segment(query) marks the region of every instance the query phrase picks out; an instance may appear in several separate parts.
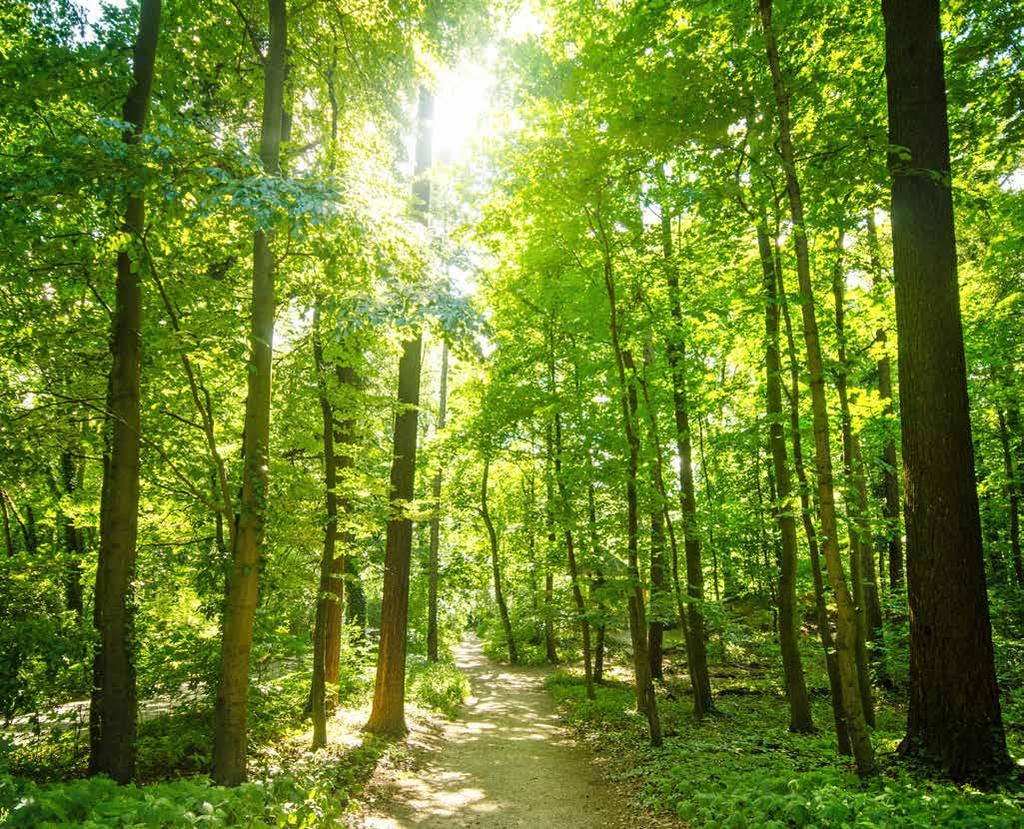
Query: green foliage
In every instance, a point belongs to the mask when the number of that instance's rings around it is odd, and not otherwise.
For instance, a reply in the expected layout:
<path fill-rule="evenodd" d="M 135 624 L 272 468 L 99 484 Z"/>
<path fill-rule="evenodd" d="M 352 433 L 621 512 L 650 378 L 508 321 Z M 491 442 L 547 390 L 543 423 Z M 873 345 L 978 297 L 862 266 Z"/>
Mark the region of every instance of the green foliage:
<path fill-rule="evenodd" d="M 453 663 L 442 661 L 432 663 L 417 658 L 408 660 L 407 684 L 409 696 L 412 701 L 422 706 L 439 712 L 450 718 L 455 717 L 470 692 L 469 683 L 465 676 Z"/>
<path fill-rule="evenodd" d="M 579 677 L 559 672 L 550 679 L 547 686 L 578 733 L 611 759 L 615 773 L 636 783 L 639 803 L 657 811 L 673 813 L 697 829 L 782 829 L 790 827 L 844 828 L 849 826 L 906 829 L 944 826 L 1010 829 L 1024 820 L 1024 796 L 1017 787 L 987 793 L 933 781 L 887 754 L 881 774 L 864 782 L 844 761 L 836 760 L 833 739 L 826 735 L 795 735 L 787 732 L 784 700 L 759 692 L 719 697 L 720 715 L 699 724 L 692 721 L 686 700 L 663 700 L 661 709 L 667 736 L 663 748 L 653 749 L 645 742 L 642 722 L 633 710 L 634 696 L 628 688 L 599 687 L 595 701 L 586 700 Z M 883 708 L 875 740 L 891 752 L 900 735 L 902 723 L 897 713 Z M 818 703 L 815 712 L 820 721 L 828 721 L 826 705 Z"/>

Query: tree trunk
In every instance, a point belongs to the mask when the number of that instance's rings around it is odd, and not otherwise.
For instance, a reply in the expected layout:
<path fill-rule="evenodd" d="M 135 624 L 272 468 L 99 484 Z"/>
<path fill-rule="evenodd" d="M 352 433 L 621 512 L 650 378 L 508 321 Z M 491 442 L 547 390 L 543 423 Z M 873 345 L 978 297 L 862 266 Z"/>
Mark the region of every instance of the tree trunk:
<path fill-rule="evenodd" d="M 827 605 L 816 530 L 813 522 L 810 499 L 810 488 L 803 456 L 800 416 L 800 398 L 799 369 L 778 244 L 776 239 L 774 246 L 774 261 L 779 300 L 785 325 L 790 375 L 790 388 L 789 392 L 791 441 L 800 497 L 802 521 L 808 544 L 815 595 L 816 623 L 825 659 L 830 688 L 830 696 L 837 739 L 837 752 L 845 756 L 853 754 L 844 718 L 838 666 Z"/>
<path fill-rule="evenodd" d="M 1017 587 L 1024 586 L 1024 566 L 1022 562 L 1020 536 L 1020 509 L 1019 504 L 1020 496 L 1016 465 L 1007 423 L 1008 416 L 1000 409 L 998 413 L 999 432 L 1004 464 L 1009 517 L 1009 534 L 1011 555 Z"/>
<path fill-rule="evenodd" d="M 557 541 L 555 522 L 553 470 L 549 467 L 546 484 L 545 516 L 548 533 L 547 537 L 548 545 L 544 563 L 545 573 L 544 606 L 544 631 L 546 658 L 550 664 L 557 664 L 557 654 L 554 627 L 554 610 L 553 593 L 554 583 L 550 558 Z M 554 458 L 552 426 L 548 425 L 546 433 L 546 448 L 548 461 Z"/>
<path fill-rule="evenodd" d="M 562 519 L 564 523 L 564 532 L 571 586 L 580 626 L 584 665 L 585 691 L 588 699 L 594 699 L 593 677 L 590 622 L 587 613 L 587 609 L 580 582 L 579 568 L 575 553 L 575 545 L 570 520 L 568 495 L 562 472 L 562 436 L 560 412 L 556 411 L 554 416 L 555 436 L 555 453 L 554 460 L 556 481 L 558 488 Z M 552 387 L 554 384 L 554 373 L 552 365 Z"/>
<path fill-rule="evenodd" d="M 421 363 L 422 335 L 403 342 L 403 351 L 399 364 L 398 410 L 395 420 L 390 487 L 391 511 L 387 527 L 385 553 L 380 636 L 373 705 L 366 729 L 377 734 L 402 735 L 407 732 L 404 714 L 404 704 L 412 534 L 412 522 L 407 512 L 414 497 Z M 432 159 L 433 95 L 422 86 L 419 93 L 415 172 L 413 188 L 414 210 L 422 223 L 426 224 L 430 198 L 430 182 L 427 175 Z"/>
<path fill-rule="evenodd" d="M 631 354 L 621 344 L 615 281 L 610 244 L 602 224 L 598 236 L 602 245 L 604 281 L 609 302 L 609 327 L 618 380 L 624 436 L 627 444 L 627 571 L 631 583 L 628 596 L 628 613 L 632 646 L 638 711 L 646 716 L 652 745 L 659 746 L 662 742 L 661 728 L 647 650 L 647 632 L 643 588 L 639 571 L 639 534 L 637 489 L 639 450 L 637 419 L 638 404 L 634 365 Z"/>
<path fill-rule="evenodd" d="M 481 516 L 485 524 L 488 536 L 490 548 L 494 591 L 505 636 L 508 650 L 510 663 L 514 664 L 518 663 L 518 653 L 508 610 L 502 586 L 499 555 L 499 543 L 490 513 L 488 503 L 488 483 L 490 463 L 490 459 L 485 457 L 481 486 Z"/>
<path fill-rule="evenodd" d="M 67 514 L 61 514 L 61 528 L 64 540 L 64 546 L 68 559 L 65 565 L 64 582 L 65 604 L 66 609 L 74 613 L 77 620 L 81 621 L 83 613 L 82 561 L 85 555 L 85 544 L 83 532 L 77 525 L 73 517 Z M 71 496 L 81 486 L 84 461 L 76 462 L 73 452 L 69 449 L 63 451 L 60 457 L 61 479 L 64 496 Z"/>
<path fill-rule="evenodd" d="M 836 245 L 836 260 L 833 275 L 833 291 L 838 348 L 838 370 L 836 384 L 840 409 L 847 525 L 849 542 L 850 572 L 857 624 L 857 634 L 855 650 L 862 707 L 867 725 L 875 726 L 874 707 L 868 651 L 868 642 L 882 625 L 878 610 L 877 589 L 873 592 L 874 602 L 870 602 L 869 574 L 874 572 L 868 517 L 865 477 L 862 471 L 858 437 L 853 431 L 848 396 L 848 363 L 845 339 L 845 284 L 842 263 L 843 246 L 845 231 L 839 230 Z M 872 615 L 877 613 L 877 627 Z"/>
<path fill-rule="evenodd" d="M 325 478 L 326 520 L 323 550 L 320 566 L 319 586 L 315 613 L 313 668 L 311 691 L 311 711 L 313 723 L 312 751 L 316 750 L 326 745 L 326 717 L 331 704 L 327 698 L 326 674 L 328 623 L 331 605 L 340 606 L 342 598 L 337 591 L 339 581 L 335 575 L 337 524 L 338 515 L 337 468 L 334 444 L 334 414 L 329 395 L 320 331 L 320 319 L 319 308 L 315 308 L 313 322 L 313 343 L 314 365 L 323 425 L 323 447 Z"/>
<path fill-rule="evenodd" d="M 670 219 L 664 209 L 661 221 L 663 252 L 674 328 L 668 339 L 667 355 L 672 377 L 677 450 L 680 458 L 680 497 L 687 575 L 687 593 L 690 600 L 687 610 L 688 667 L 694 695 L 695 716 L 699 719 L 714 709 L 706 651 L 706 631 L 701 604 L 704 598 L 704 582 L 693 470 L 693 458 L 686 379 L 686 353 L 677 269 L 674 267 Z"/>
<path fill-rule="evenodd" d="M 903 548 L 900 521 L 900 496 L 898 474 L 898 460 L 895 440 L 893 436 L 895 429 L 891 359 L 886 348 L 888 334 L 884 327 L 879 327 L 876 332 L 876 340 L 882 350 L 882 355 L 877 362 L 878 385 L 879 395 L 884 405 L 883 413 L 886 418 L 885 439 L 882 452 L 882 466 L 884 497 L 883 516 L 885 523 L 890 599 L 903 591 Z M 873 209 L 868 211 L 866 222 L 873 278 L 877 283 L 882 277 L 882 267 Z"/>
<path fill-rule="evenodd" d="M 223 623 L 221 657 L 215 720 L 213 778 L 218 785 L 237 785 L 246 779 L 247 707 L 250 656 L 259 586 L 258 579 L 268 488 L 272 352 L 275 311 L 275 262 L 270 248 L 273 232 L 260 229 L 254 235 L 250 345 L 251 349 L 243 438 L 243 479 Z M 285 0 L 268 0 L 270 36 L 265 66 L 262 126 L 260 153 L 265 173 L 272 176 L 278 173 L 283 124 L 285 67 L 287 48 L 287 12 Z"/>
<path fill-rule="evenodd" d="M 836 646 L 844 714 L 858 773 L 865 775 L 875 772 L 875 761 L 861 703 L 855 656 L 857 626 L 855 609 L 846 581 L 838 548 L 829 428 L 822 358 L 815 311 L 802 199 L 795 164 L 789 124 L 789 94 L 782 75 L 772 23 L 772 0 L 759 0 L 759 8 L 777 109 L 780 151 L 786 176 L 787 191 L 793 227 L 800 290 L 804 297 L 802 313 L 813 414 L 820 521 L 823 535 L 823 548 L 830 582 L 836 602 L 838 617 Z"/>
<path fill-rule="evenodd" d="M 134 581 L 137 544 L 139 494 L 141 329 L 142 303 L 139 267 L 127 245 L 118 252 L 115 307 L 111 342 L 112 362 L 108 385 L 107 424 L 109 440 L 104 469 L 94 615 L 99 640 L 94 656 L 90 720 L 90 774 L 104 773 L 122 784 L 134 777 L 137 706 L 134 654 Z M 122 120 L 128 125 L 123 135 L 124 144 L 135 145 L 140 141 L 149 110 L 161 19 L 161 0 L 142 0 L 132 63 L 133 83 L 122 106 Z M 127 199 L 122 231 L 134 241 L 145 232 L 145 199 L 141 193 L 131 193 Z"/>
<path fill-rule="evenodd" d="M 427 655 L 429 661 L 434 662 L 438 661 L 438 563 L 440 528 L 440 502 L 442 482 L 442 470 L 439 462 L 433 481 L 432 490 L 433 502 L 430 529 L 428 568 L 428 598 Z M 446 420 L 448 362 L 449 357 L 447 341 L 442 345 L 442 361 L 439 394 L 439 413 L 437 427 L 439 432 L 445 428 Z"/>
<path fill-rule="evenodd" d="M 1009 768 L 995 674 L 972 443 L 958 287 L 939 0 L 883 0 L 886 35 L 889 142 L 901 151 L 891 154 L 893 239 L 905 494 L 908 596 L 910 615 L 910 695 L 904 751 L 941 763 L 957 779 L 980 777 Z"/>
<path fill-rule="evenodd" d="M 796 586 L 798 550 L 795 517 L 796 506 L 792 497 L 792 486 L 786 446 L 782 414 L 779 298 L 772 251 L 767 228 L 761 223 L 757 229 L 759 250 L 762 264 L 765 301 L 766 395 L 770 445 L 775 479 L 776 497 L 773 507 L 781 538 L 781 555 L 778 588 L 778 623 L 786 690 L 790 708 L 790 730 L 799 734 L 814 731 L 810 703 L 800 656 L 796 612 Z"/>
<path fill-rule="evenodd" d="M 605 583 L 600 562 L 596 509 L 596 502 L 593 479 L 591 477 L 588 481 L 588 523 L 591 553 L 591 559 L 595 564 L 595 574 L 590 586 L 590 596 L 601 615 L 601 620 L 595 626 L 596 630 L 593 665 L 593 683 L 600 684 L 603 680 L 606 626 L 603 618 L 607 609 L 599 595 Z"/>

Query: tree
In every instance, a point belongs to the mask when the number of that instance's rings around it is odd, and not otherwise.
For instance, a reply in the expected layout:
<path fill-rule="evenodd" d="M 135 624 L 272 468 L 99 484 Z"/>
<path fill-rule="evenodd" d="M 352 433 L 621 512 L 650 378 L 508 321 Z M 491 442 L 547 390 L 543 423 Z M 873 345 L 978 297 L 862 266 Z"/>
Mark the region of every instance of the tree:
<path fill-rule="evenodd" d="M 904 752 L 940 762 L 956 780 L 986 776 L 1009 768 L 996 681 L 984 570 L 959 297 L 939 0 L 884 0 L 888 104 L 893 236 L 907 545 L 907 579 L 910 614 L 910 698 Z"/>
<path fill-rule="evenodd" d="M 259 571 L 268 493 L 272 352 L 276 309 L 275 290 L 275 258 L 270 246 L 274 239 L 273 229 L 257 228 L 253 238 L 250 350 L 243 448 L 243 480 L 227 585 L 227 597 L 222 626 L 221 659 L 217 696 L 213 767 L 213 779 L 220 785 L 236 786 L 246 780 L 249 662 L 259 590 Z M 278 173 L 285 113 L 284 104 L 288 14 L 285 0 L 268 0 L 269 40 L 264 65 L 264 84 L 260 155 L 265 174 L 272 177 Z"/>
<path fill-rule="evenodd" d="M 128 189 L 123 228 L 126 239 L 117 255 L 116 299 L 111 340 L 112 363 L 108 383 L 107 415 L 109 440 L 104 462 L 99 555 L 95 588 L 94 623 L 100 637 L 93 664 L 93 686 L 90 710 L 90 773 L 104 773 L 124 784 L 134 776 L 137 721 L 133 586 L 137 549 L 141 431 L 140 396 L 142 304 L 140 243 L 145 230 L 145 197 L 134 182 Z M 140 143 L 150 106 L 161 20 L 161 0 L 142 0 L 132 63 L 133 82 L 121 110 L 126 125 L 123 140 L 130 148 Z"/>

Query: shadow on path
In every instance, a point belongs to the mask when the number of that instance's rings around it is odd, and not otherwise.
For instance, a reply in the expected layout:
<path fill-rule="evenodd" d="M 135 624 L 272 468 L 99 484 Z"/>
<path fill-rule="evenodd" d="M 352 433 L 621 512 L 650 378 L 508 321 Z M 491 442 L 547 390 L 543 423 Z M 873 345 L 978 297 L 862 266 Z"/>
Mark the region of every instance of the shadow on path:
<path fill-rule="evenodd" d="M 412 769 L 395 771 L 374 785 L 374 810 L 360 817 L 356 825 L 368 829 L 396 829 L 408 827 L 453 827 L 563 829 L 638 826 L 610 785 L 602 781 L 587 752 L 573 744 L 558 722 L 555 706 L 542 684 L 547 670 L 497 665 L 483 656 L 481 642 L 471 634 L 456 651 L 456 663 L 471 681 L 472 694 L 457 720 L 445 723 L 440 731 L 413 737 L 415 757 Z"/>

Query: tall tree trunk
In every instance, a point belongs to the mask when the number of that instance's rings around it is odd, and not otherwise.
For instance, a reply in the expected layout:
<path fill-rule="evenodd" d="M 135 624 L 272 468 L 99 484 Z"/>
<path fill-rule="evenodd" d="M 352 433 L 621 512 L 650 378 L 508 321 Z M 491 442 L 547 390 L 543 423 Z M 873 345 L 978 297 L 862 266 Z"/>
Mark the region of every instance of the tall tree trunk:
<path fill-rule="evenodd" d="M 94 618 L 99 640 L 94 655 L 90 719 L 90 774 L 104 773 L 122 784 L 134 777 L 137 721 L 137 699 L 134 657 L 134 581 L 137 544 L 139 494 L 141 329 L 142 303 L 139 267 L 127 245 L 118 252 L 115 306 L 111 341 L 112 363 L 109 377 L 107 410 L 108 454 L 105 460 L 101 510 L 100 540 L 95 593 Z M 161 0 L 142 0 L 132 63 L 133 83 L 122 107 L 122 119 L 128 126 L 123 135 L 124 144 L 135 145 L 140 141 L 149 110 L 161 19 Z M 145 231 L 145 201 L 142 192 L 128 195 L 122 231 L 134 240 Z"/>
<path fill-rule="evenodd" d="M 910 694 L 904 751 L 940 762 L 955 778 L 979 777 L 1009 768 L 995 672 L 984 568 L 960 314 L 939 0 L 883 0 L 886 40 L 889 142 L 901 151 L 890 155 L 893 239 L 905 494 L 908 596 L 910 615 Z"/>
<path fill-rule="evenodd" d="M 594 698 L 590 623 L 587 614 L 587 608 L 580 582 L 580 573 L 575 551 L 575 540 L 572 532 L 569 500 L 562 467 L 562 433 L 560 412 L 556 411 L 554 416 L 555 438 L 555 452 L 554 461 L 556 482 L 558 487 L 561 512 L 571 586 L 581 632 L 581 636 L 584 664 L 585 691 L 588 699 Z M 554 370 L 552 365 L 552 387 L 554 384 Z"/>
<path fill-rule="evenodd" d="M 800 499 L 802 521 L 809 551 L 815 595 L 816 623 L 826 663 L 838 753 L 845 756 L 853 754 L 843 711 L 841 684 L 830 619 L 827 607 L 817 534 L 813 521 L 810 499 L 810 487 L 804 461 L 800 414 L 800 391 L 799 370 L 792 324 L 785 287 L 777 236 L 774 245 L 774 262 L 779 301 L 785 325 L 790 375 L 789 401 L 790 405 L 790 434 Z"/>
<path fill-rule="evenodd" d="M 553 429 L 549 423 L 546 430 L 546 455 L 549 465 L 547 470 L 545 512 L 548 545 L 544 562 L 545 577 L 544 600 L 544 631 L 546 658 L 551 665 L 557 663 L 557 654 L 554 627 L 554 606 L 553 595 L 554 581 L 551 563 L 552 552 L 555 548 L 557 539 L 555 521 L 554 471 L 550 464 L 554 457 L 553 442 Z"/>
<path fill-rule="evenodd" d="M 414 496 L 421 364 L 422 334 L 403 342 L 403 351 L 399 364 L 398 410 L 395 421 L 390 486 L 391 512 L 387 527 L 385 553 L 380 636 L 373 705 L 366 729 L 377 734 L 400 735 L 407 732 L 404 714 L 405 677 L 412 536 L 412 521 L 407 514 Z M 419 93 L 415 172 L 416 177 L 413 186 L 414 208 L 421 222 L 426 225 L 430 198 L 430 182 L 427 175 L 432 159 L 433 95 L 422 86 Z"/>
<path fill-rule="evenodd" d="M 840 409 L 847 526 L 848 530 L 851 584 L 857 622 L 857 634 L 855 650 L 861 699 L 865 720 L 869 726 L 875 726 L 874 707 L 868 651 L 868 642 L 882 625 L 878 609 L 877 590 L 873 591 L 874 601 L 870 602 L 869 573 L 874 573 L 873 554 L 870 544 L 870 525 L 868 519 L 865 477 L 862 469 L 858 437 L 853 430 L 848 395 L 848 363 L 845 339 L 845 277 L 842 266 L 843 244 L 846 232 L 840 229 L 836 241 L 836 259 L 833 275 L 833 291 L 838 348 L 838 369 L 836 384 Z M 876 628 L 872 614 L 878 615 Z"/>
<path fill-rule="evenodd" d="M 320 319 L 319 308 L 315 308 L 313 322 L 313 343 L 314 363 L 323 427 L 323 448 L 325 477 L 326 521 L 320 570 L 314 629 L 313 669 L 311 691 L 311 711 L 313 723 L 312 751 L 326 746 L 326 717 L 331 703 L 327 698 L 326 670 L 328 618 L 331 604 L 340 606 L 343 597 L 337 593 L 338 580 L 335 576 L 336 546 L 338 511 L 337 480 L 337 468 L 334 444 L 334 415 L 329 393 L 320 332 Z"/>
<path fill-rule="evenodd" d="M 802 199 L 795 164 L 789 124 L 789 95 L 781 70 L 772 23 L 772 0 L 759 0 L 759 8 L 777 109 L 780 151 L 785 172 L 796 254 L 800 290 L 804 297 L 802 313 L 813 414 L 819 507 L 823 549 L 830 582 L 836 602 L 838 617 L 836 645 L 844 714 L 858 772 L 863 775 L 875 772 L 875 761 L 861 703 L 855 655 L 857 628 L 855 608 L 846 581 L 837 543 L 837 527 L 834 500 L 832 463 L 823 365 L 815 311 Z"/>
<path fill-rule="evenodd" d="M 891 359 L 886 348 L 888 333 L 883 325 L 876 330 L 876 340 L 882 351 L 877 363 L 878 390 L 884 406 L 883 413 L 887 420 L 881 460 L 883 480 L 884 498 L 883 516 L 885 523 L 890 599 L 903 591 L 903 547 L 900 520 L 900 497 L 898 473 L 898 460 L 894 433 L 896 428 L 894 407 Z M 883 272 L 873 208 L 867 214 L 866 222 L 873 279 L 876 283 L 882 279 Z"/>
<path fill-rule="evenodd" d="M 499 552 L 499 544 L 497 535 L 489 509 L 488 498 L 488 484 L 490 464 L 490 459 L 485 456 L 481 485 L 481 515 L 487 531 L 490 548 L 494 591 L 505 636 L 508 650 L 510 663 L 514 664 L 518 663 L 518 655 L 517 648 L 502 585 Z"/>
<path fill-rule="evenodd" d="M 603 680 L 606 626 L 604 618 L 607 609 L 600 597 L 600 592 L 605 585 L 605 581 L 600 564 L 601 558 L 597 525 L 596 502 L 593 477 L 588 479 L 588 525 L 591 554 L 591 561 L 594 562 L 595 572 L 590 587 L 590 596 L 592 601 L 601 615 L 601 619 L 595 626 L 596 630 L 594 650 L 593 669 L 593 683 L 600 684 Z"/>
<path fill-rule="evenodd" d="M 776 495 L 773 507 L 781 538 L 781 556 L 778 586 L 778 624 L 786 689 L 790 707 L 790 730 L 799 733 L 813 732 L 813 720 L 799 648 L 796 613 L 796 585 L 798 549 L 792 486 L 783 423 L 781 384 L 780 330 L 779 298 L 773 256 L 767 228 L 762 222 L 757 229 L 759 250 L 762 264 L 765 302 L 766 395 L 770 445 L 775 479 Z"/>
<path fill-rule="evenodd" d="M 428 566 L 428 598 L 427 655 L 429 661 L 436 662 L 438 658 L 438 562 L 440 531 L 440 502 L 442 482 L 442 470 L 439 462 L 433 481 L 432 490 L 432 512 L 430 526 L 430 534 Z M 449 357 L 447 341 L 442 345 L 442 361 L 439 392 L 439 410 L 437 431 L 445 429 L 446 419 L 448 362 Z"/>
<path fill-rule="evenodd" d="M 628 597 L 628 613 L 632 647 L 638 711 L 646 716 L 652 745 L 659 746 L 662 742 L 661 728 L 647 650 L 647 631 L 643 589 L 639 568 L 639 535 L 637 490 L 639 454 L 640 449 L 637 420 L 638 404 L 634 362 L 629 351 L 623 347 L 620 337 L 621 325 L 618 309 L 611 248 L 603 223 L 599 223 L 599 236 L 602 246 L 604 280 L 609 303 L 609 327 L 617 374 L 624 434 L 627 447 L 627 570 L 630 582 Z"/>
<path fill-rule="evenodd" d="M 223 622 L 220 671 L 215 720 L 213 778 L 218 785 L 236 785 L 246 780 L 247 706 L 250 655 L 259 587 L 258 580 L 268 489 L 272 353 L 275 313 L 275 262 L 270 246 L 274 233 L 261 229 L 254 234 L 249 371 L 243 442 L 243 478 Z M 272 176 L 278 173 L 284 116 L 284 89 L 287 46 L 287 0 L 268 0 L 270 40 L 264 67 L 264 94 L 260 154 L 265 174 Z"/>
<path fill-rule="evenodd" d="M 668 339 L 667 355 L 672 378 L 677 448 L 680 460 L 680 497 L 687 575 L 687 592 L 690 602 L 687 607 L 688 668 L 694 695 L 695 716 L 699 719 L 714 709 L 706 651 L 706 631 L 701 603 L 704 599 L 704 582 L 693 470 L 693 458 L 686 379 L 686 350 L 677 270 L 674 265 L 670 218 L 663 208 L 661 223 L 663 253 L 674 329 Z"/>

